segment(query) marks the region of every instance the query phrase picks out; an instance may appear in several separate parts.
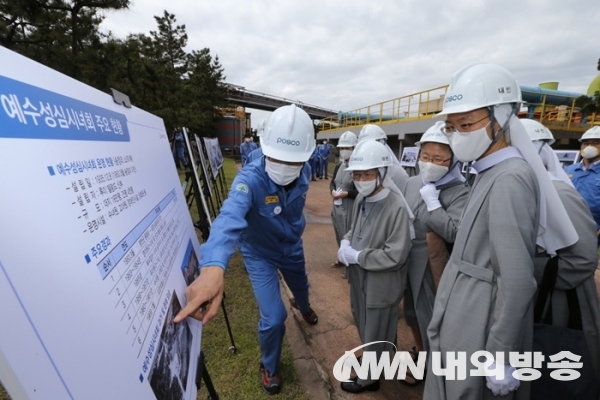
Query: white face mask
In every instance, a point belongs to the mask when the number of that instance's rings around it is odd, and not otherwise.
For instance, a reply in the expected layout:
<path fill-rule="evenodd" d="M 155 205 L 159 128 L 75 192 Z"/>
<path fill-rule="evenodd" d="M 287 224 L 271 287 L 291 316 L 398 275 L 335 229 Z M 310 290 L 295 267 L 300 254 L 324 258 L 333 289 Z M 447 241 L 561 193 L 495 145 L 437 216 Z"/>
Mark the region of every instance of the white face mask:
<path fill-rule="evenodd" d="M 340 155 L 343 160 L 348 160 L 350 157 L 352 153 L 352 150 L 340 150 Z"/>
<path fill-rule="evenodd" d="M 432 182 L 436 182 L 448 173 L 449 167 L 443 166 L 438 165 L 430 162 L 426 162 L 418 161 L 420 173 L 426 181 Z"/>
<path fill-rule="evenodd" d="M 273 182 L 279 185 L 284 186 L 289 184 L 299 177 L 302 169 L 303 165 L 296 166 L 279 163 L 270 161 L 269 159 L 265 158 L 265 169 L 268 175 Z"/>
<path fill-rule="evenodd" d="M 377 183 L 377 178 L 370 181 L 354 181 L 354 184 L 359 193 L 364 197 L 367 197 L 372 194 L 375 189 L 376 189 Z"/>
<path fill-rule="evenodd" d="M 598 156 L 600 154 L 599 153 L 598 149 L 594 146 L 588 145 L 581 152 L 582 157 L 583 157 L 587 159 L 592 159 Z"/>
<path fill-rule="evenodd" d="M 459 161 L 464 162 L 471 162 L 477 160 L 489 147 L 493 140 L 487 135 L 487 127 L 489 124 L 484 127 L 471 132 L 454 132 L 449 138 L 450 147 Z"/>
<path fill-rule="evenodd" d="M 245 141 L 247 143 L 251 142 L 251 139 L 250 138 L 246 138 Z"/>

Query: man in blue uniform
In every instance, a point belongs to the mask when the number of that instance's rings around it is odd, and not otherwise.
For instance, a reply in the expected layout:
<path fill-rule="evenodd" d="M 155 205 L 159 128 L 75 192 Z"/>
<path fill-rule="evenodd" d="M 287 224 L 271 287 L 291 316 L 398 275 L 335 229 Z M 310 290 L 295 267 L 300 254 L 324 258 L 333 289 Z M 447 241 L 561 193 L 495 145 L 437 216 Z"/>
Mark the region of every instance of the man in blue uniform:
<path fill-rule="evenodd" d="M 600 234 L 600 126 L 595 126 L 584 133 L 580 139 L 581 147 L 582 162 L 571 165 L 565 168 L 565 170 L 575 187 L 588 204 L 597 226 L 597 233 Z M 598 242 L 600 246 L 600 236 L 599 235 Z"/>
<path fill-rule="evenodd" d="M 260 310 L 259 335 L 262 356 L 261 369 L 261 381 L 263 389 L 270 394 L 279 393 L 281 384 L 279 374 L 281 348 L 285 331 L 286 308 L 281 298 L 278 277 L 278 269 L 295 297 L 296 304 L 307 323 L 314 324 L 318 322 L 317 316 L 308 303 L 308 282 L 301 236 L 305 226 L 303 211 L 309 184 L 310 167 L 307 162 L 315 146 L 313 126 L 309 116 L 294 105 L 280 107 L 270 116 L 260 137 L 261 147 L 265 156 L 246 165 L 234 179 L 228 199 L 224 202 L 219 215 L 214 221 L 208 241 L 200 247 L 200 275 L 186 290 L 187 304 L 173 321 L 178 322 L 188 316 L 207 322 L 215 316 L 223 295 L 223 277 L 231 255 L 238 245 L 243 257 Z M 210 301 L 210 306 L 207 311 L 200 307 Z"/>
<path fill-rule="evenodd" d="M 326 138 L 321 145 L 319 145 L 320 167 L 320 178 L 328 179 L 328 165 L 330 154 L 330 147 Z"/>
<path fill-rule="evenodd" d="M 248 157 L 253 150 L 257 149 L 258 146 L 253 142 L 252 137 L 248 135 L 248 136 L 245 137 L 244 141 L 240 146 L 240 151 L 241 157 L 242 167 L 245 166 L 248 160 Z"/>

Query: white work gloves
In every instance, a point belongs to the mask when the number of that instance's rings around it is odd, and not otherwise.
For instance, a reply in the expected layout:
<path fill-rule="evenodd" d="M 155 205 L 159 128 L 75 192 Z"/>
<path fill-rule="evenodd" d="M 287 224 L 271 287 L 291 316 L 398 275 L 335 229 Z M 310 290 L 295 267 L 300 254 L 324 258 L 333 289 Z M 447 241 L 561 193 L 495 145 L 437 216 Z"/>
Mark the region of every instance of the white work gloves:
<path fill-rule="evenodd" d="M 519 388 L 520 384 L 520 381 L 512 376 L 512 373 L 517 370 L 511 365 L 507 365 L 503 364 L 497 365 L 494 361 L 487 369 L 491 376 L 486 376 L 486 385 L 488 389 L 492 391 L 495 396 L 503 396 Z M 504 379 L 498 380 L 495 371 L 496 368 L 504 368 Z"/>
<path fill-rule="evenodd" d="M 426 184 L 420 189 L 420 193 L 422 198 L 427 206 L 427 210 L 430 212 L 442 207 L 441 202 L 440 204 L 439 198 L 440 190 L 438 190 L 434 184 Z"/>
<path fill-rule="evenodd" d="M 335 198 L 333 204 L 337 206 L 342 205 L 342 198 L 336 197 L 338 196 L 344 191 L 340 188 L 337 189 L 331 192 L 333 197 Z"/>
<path fill-rule="evenodd" d="M 361 252 L 354 249 L 350 246 L 350 241 L 346 240 L 342 240 L 338 252 L 338 258 L 345 266 L 349 266 L 351 264 L 358 264 L 358 257 Z"/>

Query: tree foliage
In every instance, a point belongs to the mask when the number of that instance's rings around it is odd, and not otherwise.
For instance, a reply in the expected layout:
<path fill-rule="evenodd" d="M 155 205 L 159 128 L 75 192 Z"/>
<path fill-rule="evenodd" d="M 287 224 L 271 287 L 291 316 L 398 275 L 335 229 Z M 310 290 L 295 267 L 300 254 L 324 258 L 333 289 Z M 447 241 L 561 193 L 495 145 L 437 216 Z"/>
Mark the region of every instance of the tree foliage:
<path fill-rule="evenodd" d="M 100 33 L 99 27 L 106 11 L 128 9 L 130 0 L 0 0 L 0 45 L 10 49 L 105 92 L 114 88 L 128 95 L 134 105 L 162 117 L 168 132 L 173 132 L 175 127 L 185 126 L 202 135 L 210 135 L 214 130 L 214 118 L 218 112 L 218 107 L 225 105 L 224 70 L 217 57 L 213 58 L 208 48 L 186 52 L 188 37 L 185 25 L 177 25 L 176 16 L 165 11 L 162 16 L 155 16 L 157 28 L 147 34 L 141 33 L 132 34 L 123 39 Z"/>

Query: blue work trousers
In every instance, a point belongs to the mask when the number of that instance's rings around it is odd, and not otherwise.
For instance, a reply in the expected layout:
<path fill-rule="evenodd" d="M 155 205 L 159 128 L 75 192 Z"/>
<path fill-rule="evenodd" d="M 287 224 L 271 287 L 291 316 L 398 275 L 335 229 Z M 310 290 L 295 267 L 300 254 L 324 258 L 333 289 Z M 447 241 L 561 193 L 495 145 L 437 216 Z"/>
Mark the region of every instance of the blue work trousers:
<path fill-rule="evenodd" d="M 241 250 L 245 265 L 251 281 L 255 297 L 259 306 L 260 318 L 258 325 L 258 335 L 261 349 L 262 363 L 270 373 L 279 373 L 281 352 L 285 331 L 285 321 L 287 317 L 287 312 L 281 296 L 278 275 L 279 270 L 295 298 L 301 313 L 309 312 L 308 290 L 309 286 L 305 266 L 304 254 L 301 244 L 298 250 L 294 251 L 292 255 L 277 261 L 266 259 L 252 251 L 248 251 L 241 245 Z"/>
<path fill-rule="evenodd" d="M 321 176 L 324 178 L 328 178 L 328 165 L 329 159 L 322 159 L 321 157 Z"/>

